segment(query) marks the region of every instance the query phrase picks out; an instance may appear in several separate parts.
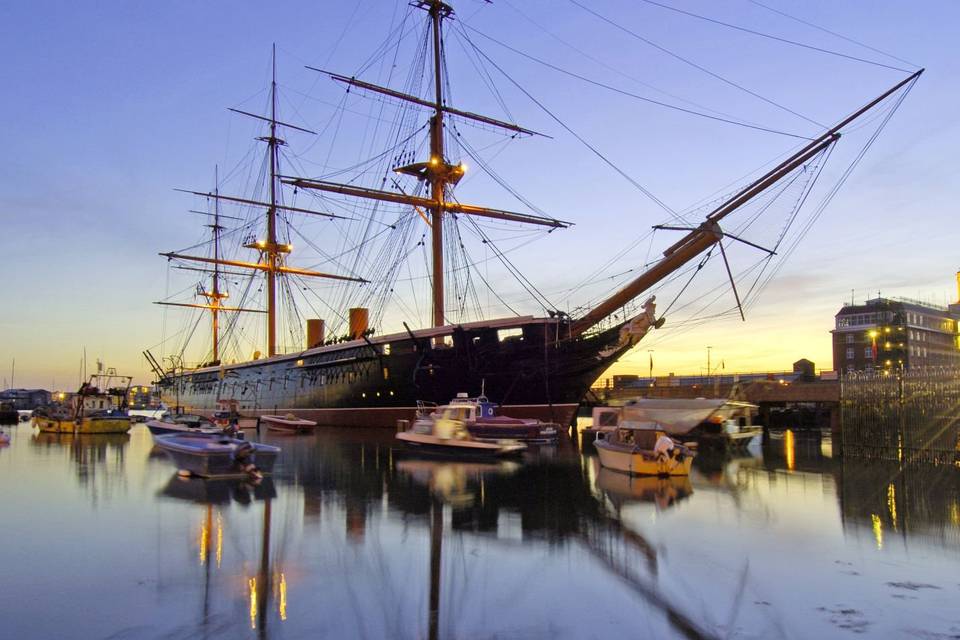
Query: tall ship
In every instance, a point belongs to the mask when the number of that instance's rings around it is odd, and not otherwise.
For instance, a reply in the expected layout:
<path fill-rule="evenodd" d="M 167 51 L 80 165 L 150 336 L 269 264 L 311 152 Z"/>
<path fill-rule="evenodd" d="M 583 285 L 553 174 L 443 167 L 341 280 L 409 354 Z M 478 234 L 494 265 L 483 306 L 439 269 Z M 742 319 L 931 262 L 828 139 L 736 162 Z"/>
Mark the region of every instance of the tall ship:
<path fill-rule="evenodd" d="M 593 382 L 651 332 L 671 330 L 657 310 L 656 294 L 663 283 L 691 281 L 712 258 L 739 315 L 744 311 L 736 282 L 744 276 L 728 259 L 732 244 L 765 258 L 792 251 L 781 233 L 772 247 L 749 237 L 750 224 L 782 196 L 788 200 L 786 226 L 793 224 L 828 158 L 847 129 L 864 121 L 885 123 L 923 71 L 914 71 L 838 122 L 806 136 L 778 161 L 702 208 L 695 219 L 676 215 L 655 230 L 676 235 L 655 259 L 636 268 L 594 303 L 566 311 L 549 307 L 528 278 L 515 274 L 524 289 L 541 302 L 542 313 L 513 312 L 490 318 L 475 290 L 479 280 L 499 301 L 497 309 L 512 308 L 498 293 L 499 283 L 468 275 L 477 262 L 465 252 L 466 227 L 510 273 L 516 269 L 480 221 L 510 228 L 561 230 L 573 224 L 533 208 L 526 213 L 462 202 L 454 192 L 467 173 L 466 155 L 499 184 L 503 180 L 466 139 L 470 127 L 512 139 L 544 135 L 515 123 L 454 106 L 446 61 L 448 33 L 470 38 L 450 5 L 440 0 L 413 0 L 390 48 L 415 40 L 415 58 L 402 89 L 360 79 L 369 63 L 352 76 L 314 68 L 316 75 L 343 86 L 346 95 L 379 103 L 373 124 L 391 144 L 355 165 L 355 176 L 335 169 L 313 178 L 299 155 L 287 156 L 284 135 L 341 136 L 335 114 L 319 133 L 280 119 L 275 52 L 266 110 L 230 109 L 261 124 L 262 164 L 250 174 L 253 193 L 224 193 L 219 176 L 212 191 L 187 191 L 205 202 L 210 236 L 190 249 L 163 253 L 172 268 L 203 274 L 192 302 L 170 297 L 157 303 L 193 311 L 160 357 L 146 350 L 163 402 L 195 414 L 233 408 L 246 415 L 290 414 L 324 424 L 386 426 L 413 416 L 419 402 L 445 403 L 459 393 L 484 394 L 501 405 L 503 415 L 570 423 Z M 417 314 L 398 294 L 410 261 L 420 261 L 428 291 L 428 326 L 409 326 Z M 323 270 L 294 263 L 293 239 L 313 249 Z M 186 362 L 188 338 L 208 335 L 205 357 L 195 363 Z M 588 152 L 605 160 L 599 151 L 551 113 L 552 120 L 583 143 Z M 486 70 L 495 63 L 479 50 L 474 59 Z M 480 310 L 473 319 L 462 313 L 469 299 Z M 211 331 L 197 329 L 207 315 Z M 314 164 L 328 170 L 330 158 Z"/>

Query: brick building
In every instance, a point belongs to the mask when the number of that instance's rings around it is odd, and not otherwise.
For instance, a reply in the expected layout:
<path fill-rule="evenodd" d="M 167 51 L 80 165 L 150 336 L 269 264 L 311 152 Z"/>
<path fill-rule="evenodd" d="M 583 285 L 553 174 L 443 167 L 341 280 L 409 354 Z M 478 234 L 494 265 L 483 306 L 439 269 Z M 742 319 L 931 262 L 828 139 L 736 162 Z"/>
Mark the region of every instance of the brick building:
<path fill-rule="evenodd" d="M 844 305 L 835 317 L 835 327 L 832 331 L 834 369 L 839 372 L 922 367 L 929 366 L 960 366 L 960 335 L 957 330 L 960 319 L 960 304 L 944 308 L 902 298 L 882 298 L 878 297 L 859 305 Z"/>

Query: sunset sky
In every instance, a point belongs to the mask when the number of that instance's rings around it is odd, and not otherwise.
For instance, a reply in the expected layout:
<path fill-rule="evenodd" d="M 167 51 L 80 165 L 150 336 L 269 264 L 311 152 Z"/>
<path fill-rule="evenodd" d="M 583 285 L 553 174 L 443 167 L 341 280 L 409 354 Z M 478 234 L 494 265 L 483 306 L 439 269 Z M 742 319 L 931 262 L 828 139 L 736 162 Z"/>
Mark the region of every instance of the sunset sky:
<path fill-rule="evenodd" d="M 784 370 L 803 357 L 831 369 L 830 328 L 842 303 L 877 296 L 903 296 L 941 305 L 956 301 L 958 256 L 956 151 L 960 146 L 960 49 L 956 36 L 960 4 L 949 0 L 914 3 L 880 0 L 786 2 L 765 0 L 764 4 L 886 53 L 894 58 L 775 13 L 751 1 L 663 0 L 664 4 L 768 34 L 900 68 L 892 69 L 784 44 L 633 0 L 494 0 L 460 0 L 452 4 L 475 43 L 557 117 L 547 114 L 502 76 L 496 82 L 508 114 L 482 81 L 451 30 L 447 53 L 455 106 L 509 120 L 551 135 L 516 142 L 485 159 L 513 186 L 550 215 L 576 223 L 521 247 L 513 240 L 511 261 L 563 310 L 587 303 L 605 289 L 576 290 L 575 285 L 658 223 L 668 222 L 663 210 L 557 124 L 564 121 L 626 174 L 677 212 L 688 209 L 795 147 L 799 140 L 677 113 L 556 74 L 482 35 L 599 82 L 695 110 L 722 113 L 780 131 L 811 136 L 848 114 L 922 66 L 926 71 L 841 190 L 767 288 L 748 306 L 746 324 L 731 312 L 731 292 L 718 303 L 724 317 L 699 323 L 693 307 L 678 311 L 608 373 L 647 373 L 651 349 L 656 375 L 702 372 L 708 355 L 730 371 Z M 408 9 L 406 0 L 348 2 L 78 2 L 8 1 L 0 7 L 0 81 L 6 89 L 0 108 L 4 152 L 0 158 L 0 246 L 7 268 L 0 291 L 0 377 L 8 382 L 16 359 L 15 386 L 73 389 L 85 348 L 91 371 L 97 358 L 144 383 L 152 379 L 141 352 L 163 340 L 164 316 L 153 303 L 176 290 L 160 253 L 196 243 L 204 229 L 187 210 L 203 204 L 172 189 L 211 189 L 214 164 L 231 168 L 246 152 L 259 127 L 228 112 L 228 106 L 263 113 L 272 44 L 276 42 L 284 119 L 320 130 L 345 91 L 304 64 L 353 75 L 388 34 L 392 21 Z M 834 183 L 879 121 L 870 120 L 841 141 L 822 178 Z M 461 184 L 459 199 L 520 211 L 527 211 L 486 178 Z M 660 233 L 607 267 L 607 276 L 638 268 L 677 238 Z M 358 158 L 327 158 L 327 142 L 289 136 L 306 166 L 348 167 Z M 749 95 L 593 16 L 579 4 L 767 99 Z M 516 282 L 502 281 L 504 297 L 524 313 L 539 314 Z M 699 294 L 724 281 L 722 262 L 710 261 Z M 360 77 L 383 82 L 383 66 Z M 402 331 L 399 311 L 385 329 Z"/>

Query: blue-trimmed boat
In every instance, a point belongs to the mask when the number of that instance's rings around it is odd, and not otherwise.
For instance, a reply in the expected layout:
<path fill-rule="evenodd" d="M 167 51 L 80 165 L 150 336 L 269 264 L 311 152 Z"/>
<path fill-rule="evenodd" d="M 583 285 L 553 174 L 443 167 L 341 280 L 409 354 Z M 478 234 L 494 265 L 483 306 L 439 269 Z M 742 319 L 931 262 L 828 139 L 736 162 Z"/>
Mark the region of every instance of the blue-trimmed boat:
<path fill-rule="evenodd" d="M 169 434 L 154 436 L 155 445 L 165 452 L 179 469 L 200 477 L 243 477 L 272 472 L 276 456 L 281 451 L 279 447 L 224 436 L 216 438 L 200 434 Z"/>

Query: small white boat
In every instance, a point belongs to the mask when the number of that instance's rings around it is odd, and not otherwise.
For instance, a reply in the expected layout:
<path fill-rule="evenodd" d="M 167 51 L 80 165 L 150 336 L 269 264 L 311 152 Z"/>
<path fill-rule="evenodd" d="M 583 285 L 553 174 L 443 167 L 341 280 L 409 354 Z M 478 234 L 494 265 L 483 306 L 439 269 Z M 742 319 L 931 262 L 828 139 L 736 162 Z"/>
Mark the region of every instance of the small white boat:
<path fill-rule="evenodd" d="M 167 415 L 161 418 L 150 419 L 145 422 L 146 426 L 154 436 L 174 434 L 192 434 L 213 437 L 225 435 L 223 429 L 205 417 L 192 414 L 179 414 L 175 415 Z"/>
<path fill-rule="evenodd" d="M 317 426 L 317 422 L 305 419 L 301 419 L 292 414 L 287 414 L 283 416 L 271 415 L 266 415 L 260 416 L 259 420 L 266 425 L 268 429 L 281 432 L 296 433 L 311 430 Z"/>
<path fill-rule="evenodd" d="M 467 456 L 496 457 L 518 455 L 528 448 L 526 444 L 512 440 L 503 440 L 495 442 L 480 440 L 473 437 L 467 429 L 464 421 L 451 418 L 444 415 L 430 420 L 417 420 L 409 430 L 397 433 L 396 438 L 410 448 L 428 453 L 452 456 Z"/>
<path fill-rule="evenodd" d="M 465 393 L 460 393 L 449 404 L 439 406 L 432 410 L 423 403 L 418 403 L 418 413 L 417 422 L 446 418 L 462 421 L 470 435 L 476 439 L 496 442 L 507 439 L 530 443 L 555 443 L 558 439 L 561 428 L 559 424 L 546 422 L 535 419 L 521 419 L 496 414 L 497 404 L 490 401 L 483 395 L 472 399 Z"/>
<path fill-rule="evenodd" d="M 652 423 L 621 425 L 608 432 L 601 432 L 594 444 L 598 452 L 601 465 L 606 468 L 633 475 L 662 476 L 684 476 L 689 475 L 695 453 L 691 446 L 676 442 L 662 429 Z"/>

